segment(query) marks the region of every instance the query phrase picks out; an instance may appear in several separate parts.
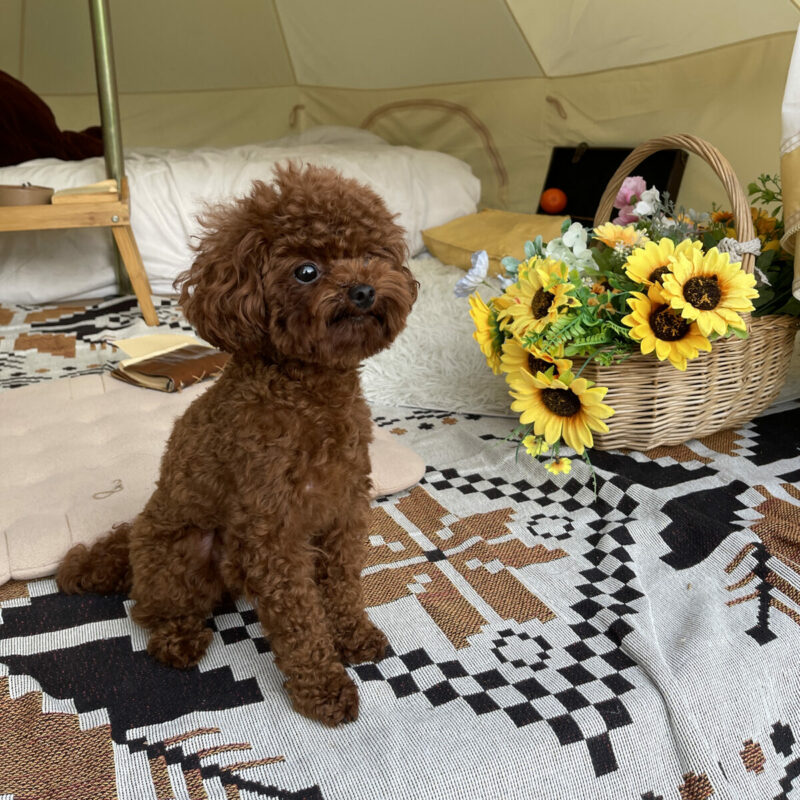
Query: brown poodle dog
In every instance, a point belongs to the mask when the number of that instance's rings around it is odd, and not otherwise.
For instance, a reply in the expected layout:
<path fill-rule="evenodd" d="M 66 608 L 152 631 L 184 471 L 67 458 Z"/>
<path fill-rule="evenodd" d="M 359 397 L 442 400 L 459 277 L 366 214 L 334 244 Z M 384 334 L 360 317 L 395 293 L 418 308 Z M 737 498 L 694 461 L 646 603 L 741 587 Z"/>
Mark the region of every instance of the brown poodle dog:
<path fill-rule="evenodd" d="M 163 456 L 157 488 L 134 522 L 119 525 L 91 548 L 72 547 L 57 572 L 58 583 L 63 592 L 131 592 L 134 620 L 150 631 L 148 652 L 165 664 L 186 668 L 199 662 L 213 636 L 205 621 L 224 594 L 245 594 L 255 606 L 296 711 L 331 726 L 358 718 L 358 692 L 342 664 L 381 659 L 388 641 L 365 613 L 360 577 L 368 523 L 371 419 L 359 382 L 359 362 L 388 346 L 402 329 L 416 296 L 416 283 L 405 265 L 404 235 L 378 194 L 326 167 L 277 167 L 274 185 L 255 182 L 251 194 L 209 213 L 194 265 L 180 277 L 183 312 L 204 339 L 233 355 L 221 375 L 175 424 Z"/>

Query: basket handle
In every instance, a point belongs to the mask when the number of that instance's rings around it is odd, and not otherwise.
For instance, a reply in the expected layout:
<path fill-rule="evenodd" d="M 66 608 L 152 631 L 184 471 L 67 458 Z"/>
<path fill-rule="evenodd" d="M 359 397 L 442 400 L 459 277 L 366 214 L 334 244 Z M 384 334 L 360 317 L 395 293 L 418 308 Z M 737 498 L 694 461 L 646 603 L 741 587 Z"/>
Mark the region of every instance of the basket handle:
<path fill-rule="evenodd" d="M 600 200 L 594 220 L 594 228 L 609 221 L 615 198 L 620 189 L 625 178 L 649 155 L 662 150 L 680 148 L 696 154 L 709 164 L 722 183 L 730 201 L 738 237 L 740 241 L 747 241 L 755 238 L 755 234 L 749 204 L 741 186 L 730 163 L 714 146 L 702 139 L 689 134 L 675 134 L 652 139 L 643 143 L 633 150 L 612 176 Z M 742 260 L 742 269 L 749 274 L 754 273 L 755 257 L 749 253 L 745 253 Z"/>

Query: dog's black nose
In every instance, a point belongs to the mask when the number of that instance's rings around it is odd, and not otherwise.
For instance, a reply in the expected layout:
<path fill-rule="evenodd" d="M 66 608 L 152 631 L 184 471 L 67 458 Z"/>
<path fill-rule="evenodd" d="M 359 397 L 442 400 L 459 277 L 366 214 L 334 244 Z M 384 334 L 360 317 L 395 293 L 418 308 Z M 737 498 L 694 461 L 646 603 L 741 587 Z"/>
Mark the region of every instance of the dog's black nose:
<path fill-rule="evenodd" d="M 375 298 L 375 290 L 371 285 L 362 284 L 351 287 L 349 291 L 349 296 L 352 302 L 359 308 L 363 310 L 367 310 L 374 304 Z"/>

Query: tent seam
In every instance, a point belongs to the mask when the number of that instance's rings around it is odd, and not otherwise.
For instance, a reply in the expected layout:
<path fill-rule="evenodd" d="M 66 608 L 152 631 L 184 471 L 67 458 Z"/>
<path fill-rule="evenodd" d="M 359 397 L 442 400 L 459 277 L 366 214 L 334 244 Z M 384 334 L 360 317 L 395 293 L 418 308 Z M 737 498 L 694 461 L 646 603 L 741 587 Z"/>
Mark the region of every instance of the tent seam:
<path fill-rule="evenodd" d="M 278 29 L 289 64 L 292 76 L 294 80 L 294 86 L 300 86 L 298 79 L 291 51 L 288 45 L 283 24 L 278 6 L 277 0 L 271 0 L 276 19 L 278 23 Z"/>
<path fill-rule="evenodd" d="M 530 42 L 525 34 L 507 0 L 502 0 L 505 6 L 519 32 L 526 44 L 543 77 L 548 78 L 550 77 L 543 67 Z"/>

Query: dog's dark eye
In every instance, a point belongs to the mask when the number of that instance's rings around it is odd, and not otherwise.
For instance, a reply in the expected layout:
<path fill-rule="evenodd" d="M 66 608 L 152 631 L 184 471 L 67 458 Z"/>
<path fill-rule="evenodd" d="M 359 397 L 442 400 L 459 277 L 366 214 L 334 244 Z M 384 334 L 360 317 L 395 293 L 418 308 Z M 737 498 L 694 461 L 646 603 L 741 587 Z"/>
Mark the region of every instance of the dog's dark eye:
<path fill-rule="evenodd" d="M 306 262 L 295 269 L 294 274 L 297 281 L 301 283 L 308 284 L 313 282 L 320 276 L 320 270 L 316 265 L 310 262 Z"/>

